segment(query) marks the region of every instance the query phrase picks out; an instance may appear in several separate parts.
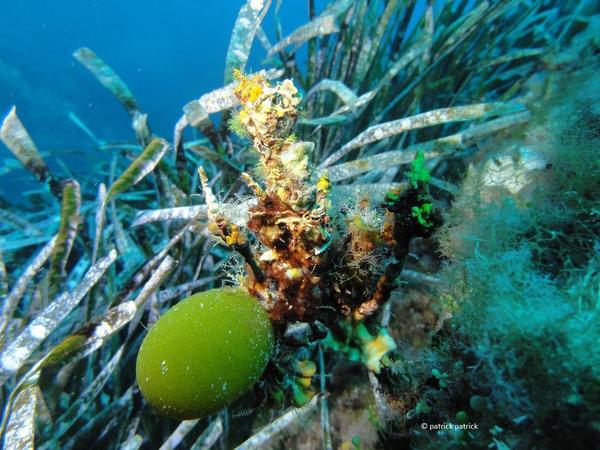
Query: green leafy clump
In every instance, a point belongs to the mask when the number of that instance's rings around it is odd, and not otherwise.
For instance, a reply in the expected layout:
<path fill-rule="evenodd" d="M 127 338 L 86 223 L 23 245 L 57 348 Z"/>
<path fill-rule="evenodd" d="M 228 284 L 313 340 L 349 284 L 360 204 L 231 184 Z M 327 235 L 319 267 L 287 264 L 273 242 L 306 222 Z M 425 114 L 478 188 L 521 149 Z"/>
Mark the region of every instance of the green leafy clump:
<path fill-rule="evenodd" d="M 429 171 L 425 165 L 425 160 L 424 153 L 419 150 L 416 154 L 415 159 L 412 161 L 410 166 L 411 168 L 407 175 L 408 178 L 413 188 L 416 189 L 427 184 L 431 180 L 431 175 Z"/>
<path fill-rule="evenodd" d="M 432 222 L 429 221 L 429 218 L 432 211 L 433 206 L 431 202 L 426 202 L 420 205 L 412 207 L 412 216 L 417 219 L 420 225 L 427 228 L 432 226 Z"/>
<path fill-rule="evenodd" d="M 417 204 L 411 207 L 411 216 L 417 220 L 418 224 L 425 228 L 431 228 L 433 224 L 432 218 L 433 206 L 429 192 L 429 183 L 431 179 L 431 175 L 425 164 L 425 157 L 423 151 L 418 150 L 413 161 L 411 162 L 409 171 L 407 177 L 412 187 L 416 192 Z"/>
<path fill-rule="evenodd" d="M 507 443 L 533 444 L 529 439 L 540 439 L 541 434 L 550 442 L 566 442 L 575 438 L 581 444 L 597 439 L 598 431 L 594 426 L 600 392 L 600 354 L 593 343 L 600 341 L 600 315 L 597 310 L 599 274 L 597 258 L 589 262 L 583 278 L 575 277 L 567 283 L 561 285 L 536 268 L 530 247 L 523 243 L 520 247 L 495 253 L 477 250 L 461 263 L 455 263 L 455 272 L 448 278 L 455 283 L 454 297 L 462 304 L 449 326 L 450 334 L 435 352 L 442 366 L 452 367 L 458 353 L 464 361 L 471 361 L 471 370 L 460 371 L 452 377 L 468 388 L 455 388 L 453 394 L 461 397 L 484 392 L 493 408 L 476 416 L 484 424 L 503 423 Z M 556 435 L 548 430 L 548 423 L 556 420 L 570 427 L 568 433 L 556 430 Z M 519 418 L 526 423 L 516 426 Z M 473 238 L 483 239 L 482 235 Z"/>
<path fill-rule="evenodd" d="M 241 138 L 249 138 L 249 134 L 245 126 L 240 119 L 239 114 L 233 114 L 228 122 L 228 127 L 230 131 L 236 135 Z"/>
<path fill-rule="evenodd" d="M 579 97 L 598 98 L 597 77 L 577 86 L 589 88 L 567 102 L 546 104 L 535 125 L 528 129 L 523 142 L 516 145 L 530 148 L 550 164 L 530 170 L 531 182 L 516 190 L 513 178 L 525 173 L 510 172 L 511 181 L 502 177 L 510 171 L 494 172 L 494 179 L 490 178 L 489 164 L 484 162 L 472 168 L 438 238 L 443 253 L 449 257 L 449 264 L 442 275 L 448 288 L 442 290 L 458 306 L 434 355 L 439 365 L 451 371 L 457 354 L 470 363 L 470 370 L 455 370 L 452 376 L 458 383 L 446 394 L 455 398 L 451 404 L 468 403 L 484 434 L 477 439 L 511 447 L 560 446 L 588 447 L 600 437 L 597 418 L 600 413 L 600 352 L 594 343 L 600 342 L 600 318 L 598 288 L 600 281 L 598 251 L 597 196 L 599 187 L 597 156 L 590 148 L 598 144 L 599 136 L 589 109 L 577 107 Z M 573 89 L 572 81 L 559 80 L 566 90 Z M 440 394 L 428 392 L 435 401 L 440 401 Z M 442 407 L 441 414 L 453 415 Z"/>

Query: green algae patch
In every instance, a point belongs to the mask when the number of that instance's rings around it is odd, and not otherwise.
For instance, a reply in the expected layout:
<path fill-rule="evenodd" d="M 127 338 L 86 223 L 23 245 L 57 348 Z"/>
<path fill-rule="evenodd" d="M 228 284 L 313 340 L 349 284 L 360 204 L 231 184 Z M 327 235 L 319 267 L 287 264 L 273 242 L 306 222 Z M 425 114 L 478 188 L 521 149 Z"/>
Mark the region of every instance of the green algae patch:
<path fill-rule="evenodd" d="M 255 383 L 264 371 L 271 354 L 273 335 L 271 325 L 266 312 L 253 297 L 240 289 L 222 288 L 196 294 L 180 302 L 164 314 L 154 325 L 143 340 L 136 362 L 136 377 L 142 393 L 148 403 L 162 415 L 179 420 L 199 418 L 215 412 L 234 401 Z"/>

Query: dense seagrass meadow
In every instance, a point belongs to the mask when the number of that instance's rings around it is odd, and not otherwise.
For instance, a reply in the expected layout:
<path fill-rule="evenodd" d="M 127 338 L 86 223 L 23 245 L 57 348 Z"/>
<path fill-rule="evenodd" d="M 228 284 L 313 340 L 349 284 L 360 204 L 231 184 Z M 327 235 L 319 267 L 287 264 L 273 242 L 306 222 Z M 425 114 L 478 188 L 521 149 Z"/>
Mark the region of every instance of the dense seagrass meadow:
<path fill-rule="evenodd" d="M 6 450 L 29 449 L 444 449 L 593 449 L 600 443 L 600 4 L 592 0 L 405 0 L 241 0 L 221 66 L 203 69 L 218 74 L 223 86 L 192 96 L 171 124 L 154 119 L 117 69 L 87 42 L 72 42 L 73 71 L 104 88 L 96 95 L 125 109 L 131 127 L 115 140 L 113 117 L 103 126 L 89 125 L 75 107 L 63 113 L 88 150 L 45 146 L 46 138 L 33 132 L 19 103 L 2 104 L 0 159 L 0 380 L 2 387 L 1 440 Z M 0 52 L 0 90 L 17 78 L 9 57 Z M 197 56 L 210 49 L 210 41 L 198 41 Z M 302 25 L 289 27 L 289 10 Z M 157 23 L 148 22 L 148 33 L 159 32 Z M 176 70 L 186 72 L 185 54 Z"/>

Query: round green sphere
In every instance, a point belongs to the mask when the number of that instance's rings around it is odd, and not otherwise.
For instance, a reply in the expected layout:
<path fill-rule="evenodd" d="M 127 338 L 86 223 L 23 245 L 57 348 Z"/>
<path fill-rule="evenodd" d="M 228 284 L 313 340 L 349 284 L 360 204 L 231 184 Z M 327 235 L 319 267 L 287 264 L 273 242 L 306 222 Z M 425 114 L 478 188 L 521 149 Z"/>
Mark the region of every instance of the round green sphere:
<path fill-rule="evenodd" d="M 456 415 L 456 420 L 458 424 L 464 424 L 468 423 L 469 419 L 468 414 L 464 411 L 458 411 Z"/>
<path fill-rule="evenodd" d="M 487 405 L 487 402 L 485 398 L 478 395 L 475 395 L 471 397 L 470 402 L 470 406 L 473 410 L 478 411 L 480 412 L 485 410 Z"/>
<path fill-rule="evenodd" d="M 181 301 L 165 313 L 151 328 L 142 343 L 136 362 L 136 377 L 142 393 L 148 403 L 162 415 L 179 420 L 199 418 L 215 412 L 234 401 L 257 381 L 263 372 L 271 355 L 273 340 L 272 327 L 266 312 L 253 297 L 240 289 L 222 288 L 198 293 Z"/>

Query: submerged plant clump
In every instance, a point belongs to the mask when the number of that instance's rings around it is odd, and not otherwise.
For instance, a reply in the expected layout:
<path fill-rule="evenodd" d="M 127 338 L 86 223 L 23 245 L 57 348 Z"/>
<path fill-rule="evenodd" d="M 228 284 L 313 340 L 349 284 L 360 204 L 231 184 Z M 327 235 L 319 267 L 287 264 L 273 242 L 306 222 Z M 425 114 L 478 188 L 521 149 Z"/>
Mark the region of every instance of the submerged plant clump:
<path fill-rule="evenodd" d="M 388 193 L 386 203 L 378 209 L 370 207 L 368 197 L 358 200 L 361 205 L 354 211 L 345 210 L 335 217 L 329 215 L 331 204 L 328 193 L 331 187 L 326 171 L 319 176 L 310 165 L 310 157 L 314 149 L 314 143 L 298 141 L 292 133 L 298 114 L 297 107 L 301 100 L 291 80 L 286 80 L 272 88 L 262 74 L 248 77 L 238 73 L 239 85 L 233 90 L 243 107 L 233 120 L 240 123 L 253 141 L 253 147 L 260 157 L 256 172 L 264 181 L 264 189 L 245 172 L 242 176 L 257 197 L 257 204 L 248 208 L 248 220 L 244 227 L 254 233 L 259 246 L 258 252 L 250 250 L 249 237 L 227 218 L 225 210 L 218 205 L 201 169 L 201 178 L 208 206 L 209 230 L 243 256 L 249 270 L 243 282 L 249 292 L 259 299 L 273 321 L 313 321 L 318 317 L 325 322 L 336 322 L 343 316 L 357 322 L 374 313 L 389 297 L 394 281 L 401 269 L 411 239 L 425 234 L 432 225 L 428 220 L 432 213 L 427 188 L 429 174 L 423 166 L 423 154 L 419 155 L 409 175 L 412 184 L 402 191 Z M 378 267 L 367 267 L 371 253 L 388 262 Z M 382 220 L 364 220 L 379 215 Z"/>
<path fill-rule="evenodd" d="M 261 73 L 248 77 L 237 71 L 238 84 L 233 91 L 243 108 L 230 120 L 239 135 L 250 137 L 259 156 L 256 172 L 264 181 L 264 188 L 247 173 L 240 174 L 256 196 L 256 204 L 248 207 L 248 220 L 240 226 L 227 217 L 227 209 L 217 202 L 203 169 L 198 169 L 207 204 L 208 229 L 220 242 L 237 251 L 243 259 L 247 270 L 240 282 L 262 305 L 279 331 L 279 338 L 284 346 L 287 323 L 299 321 L 310 323 L 317 340 L 328 334 L 328 327 L 339 327 L 348 320 L 355 350 L 370 370 L 379 374 L 386 355 L 397 347 L 392 339 L 382 328 L 374 339 L 361 321 L 377 312 L 378 308 L 388 300 L 408 251 L 408 244 L 413 237 L 429 235 L 433 217 L 428 191 L 429 174 L 423 165 L 423 156 L 420 152 L 409 173 L 410 184 L 387 194 L 387 201 L 378 208 L 370 207 L 368 196 L 358 201 L 359 205 L 355 211 L 344 210 L 336 217 L 330 217 L 331 202 L 328 195 L 331 187 L 326 172 L 318 176 L 308 161 L 315 144 L 298 141 L 292 133 L 298 115 L 299 93 L 290 79 L 272 87 Z M 310 359 L 310 351 L 303 350 L 291 358 L 275 356 L 270 364 L 280 371 L 281 380 L 276 376 L 266 375 L 267 387 L 273 398 L 279 398 L 281 390 L 288 392 L 300 407 L 315 395 L 311 379 L 315 365 Z M 369 254 L 378 254 L 381 261 L 380 266 L 369 266 Z M 245 233 L 246 229 L 254 233 L 255 242 Z M 425 212 L 421 212 L 422 205 L 428 205 Z M 301 376 L 294 380 L 293 372 Z"/>
<path fill-rule="evenodd" d="M 598 68 L 597 62 L 592 68 L 584 66 L 567 75 L 547 73 L 548 81 L 567 95 L 559 101 L 551 96 L 532 107 L 538 120 L 525 129 L 523 136 L 508 143 L 497 143 L 493 159 L 473 166 L 438 238 L 451 263 L 442 274 L 448 284 L 442 290 L 446 302 L 453 303 L 453 320 L 448 322 L 447 337 L 433 352 L 437 365 L 448 371 L 448 378 L 463 385 L 448 387 L 446 395 L 462 397 L 464 403 L 469 399 L 468 413 L 484 426 L 485 431 L 462 439 L 472 444 L 483 436 L 502 445 L 531 447 L 588 448 L 600 435 L 597 419 L 600 414 L 600 353 L 593 343 L 600 339 L 599 282 L 600 223 L 596 215 L 600 190 L 600 135 L 594 124 L 600 123 L 582 104 L 600 104 L 600 76 L 590 73 Z M 426 396 L 434 406 L 440 400 L 440 394 L 429 391 Z M 470 367 L 456 364 L 457 354 L 464 361 L 473 361 Z M 574 166 L 586 166 L 586 170 L 574 170 Z M 499 161 L 508 166 L 499 170 Z"/>
<path fill-rule="evenodd" d="M 148 117 L 123 80 L 93 51 L 83 47 L 73 54 L 121 103 L 131 118 L 135 141 L 111 143 L 98 139 L 73 112 L 69 116 L 101 151 L 115 157 L 99 159 L 90 184 L 64 162 L 65 173 L 50 168 L 13 107 L 2 123 L 0 139 L 42 186 L 17 207 L 0 197 L 0 374 L 4 404 L 1 431 L 5 448 L 336 448 L 591 448 L 599 439 L 600 373 L 598 294 L 598 219 L 600 188 L 598 152 L 600 12 L 594 2 L 521 1 L 420 3 L 389 0 L 334 0 L 322 9 L 308 1 L 308 22 L 287 36 L 281 36 L 277 1 L 247 0 L 239 12 L 227 56 L 224 86 L 187 103 L 171 140 L 153 134 Z M 265 48 L 264 70 L 248 71 L 246 67 L 254 40 Z M 274 44 L 262 22 L 273 11 L 276 22 Z"/>

